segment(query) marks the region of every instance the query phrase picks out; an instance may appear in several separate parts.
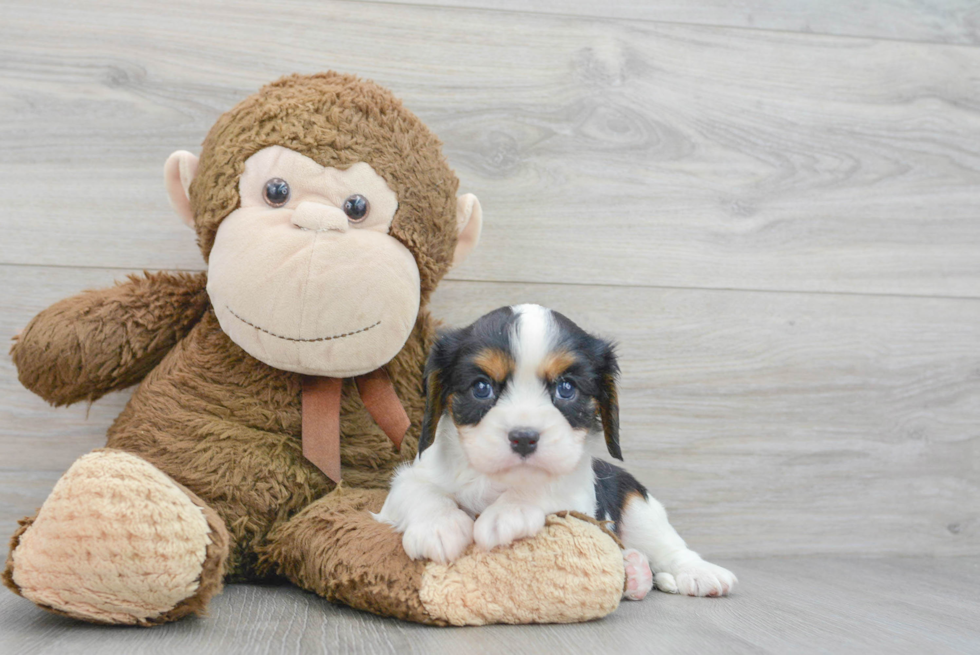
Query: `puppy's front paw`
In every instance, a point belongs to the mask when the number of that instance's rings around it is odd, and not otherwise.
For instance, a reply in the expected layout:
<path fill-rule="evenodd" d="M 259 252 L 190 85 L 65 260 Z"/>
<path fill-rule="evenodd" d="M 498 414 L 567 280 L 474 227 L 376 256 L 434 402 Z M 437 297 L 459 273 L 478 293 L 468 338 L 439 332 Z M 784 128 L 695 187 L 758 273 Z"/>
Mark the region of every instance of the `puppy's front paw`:
<path fill-rule="evenodd" d="M 497 546 L 508 545 L 517 539 L 534 536 L 545 526 L 545 515 L 543 510 L 535 506 L 512 504 L 494 504 L 487 508 L 476 520 L 473 534 L 474 540 L 479 547 L 488 551 Z"/>
<path fill-rule="evenodd" d="M 699 558 L 671 565 L 667 571 L 657 573 L 656 580 L 658 588 L 669 593 L 678 593 L 693 596 L 705 596 L 714 597 L 727 595 L 734 587 L 737 582 L 736 576 L 724 568 L 703 560 Z"/>
<path fill-rule="evenodd" d="M 408 527 L 404 533 L 402 541 L 404 549 L 411 559 L 428 559 L 441 564 L 449 563 L 459 557 L 473 541 L 474 522 L 464 511 L 458 509 L 439 514 L 426 521 L 418 522 Z"/>

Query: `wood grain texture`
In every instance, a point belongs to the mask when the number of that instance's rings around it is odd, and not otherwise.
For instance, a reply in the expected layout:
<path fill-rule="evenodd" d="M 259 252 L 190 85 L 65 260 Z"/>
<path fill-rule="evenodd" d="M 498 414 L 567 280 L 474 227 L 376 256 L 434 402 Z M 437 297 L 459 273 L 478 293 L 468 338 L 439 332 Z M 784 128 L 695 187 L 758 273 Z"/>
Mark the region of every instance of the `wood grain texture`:
<path fill-rule="evenodd" d="M 693 547 L 714 554 L 733 555 L 811 553 L 973 554 L 980 545 L 980 350 L 980 303 L 970 300 L 929 299 L 548 285 L 453 283 L 440 289 L 433 311 L 450 321 L 462 325 L 495 306 L 532 301 L 558 309 L 584 326 L 619 341 L 622 364 L 621 411 L 623 449 L 628 465 L 668 508 L 676 525 Z"/>
<path fill-rule="evenodd" d="M 847 0 L 752 0 L 748 2 L 733 2 L 729 0 L 675 0 L 671 1 L 621 0 L 600 3 L 593 0 L 426 0 L 425 4 L 438 6 L 586 16 L 602 19 L 638 20 L 836 35 L 973 45 L 980 44 L 980 6 L 973 0 L 898 0 L 854 2 Z M 420 3 L 415 0 L 367 0 L 373 1 L 414 5 Z"/>
<path fill-rule="evenodd" d="M 448 281 L 436 291 L 433 313 L 460 326 L 493 308 L 517 302 L 537 302 L 558 309 L 587 328 L 619 341 L 623 372 L 621 388 L 622 438 L 627 465 L 667 507 L 676 526 L 694 548 L 713 556 L 737 556 L 835 553 L 961 555 L 976 553 L 980 547 L 980 350 L 980 301 L 966 300 L 468 282 Z M 18 385 L 8 359 L 0 363 L 0 494 L 10 499 L 0 514 L 0 532 L 44 501 L 52 480 L 80 455 L 103 444 L 103 434 L 129 394 L 117 394 L 88 408 L 51 409 Z M 119 272 L 0 265 L 0 288 L 8 290 L 0 330 L 9 335 L 52 300 L 107 282 Z"/>
<path fill-rule="evenodd" d="M 133 269 L 202 269 L 192 235 L 169 211 L 161 179 L 162 162 L 173 149 L 195 147 L 220 113 L 281 73 L 335 69 L 358 73 L 390 87 L 442 137 L 465 190 L 479 194 L 487 220 L 482 244 L 434 297 L 435 314 L 460 325 L 499 305 L 530 301 L 549 305 L 620 343 L 624 450 L 627 464 L 669 508 L 672 521 L 693 547 L 736 571 L 742 584 L 732 599 L 699 600 L 656 595 L 584 625 L 432 629 L 353 612 L 290 587 L 230 587 L 212 606 L 212 616 L 148 630 L 105 629 L 49 615 L 11 594 L 0 594 L 0 653 L 234 653 L 676 652 L 977 653 L 980 600 L 980 120 L 980 49 L 959 45 L 980 43 L 980 11 L 973 1 L 896 0 L 887 3 L 793 0 L 587 3 L 583 0 L 450 0 L 374 2 L 311 0 L 195 2 L 4 0 L 0 41 L 0 341 L 13 335 L 39 310 L 82 289 L 106 286 Z M 41 504 L 60 475 L 79 456 L 98 446 L 131 392 L 113 394 L 92 405 L 53 409 L 20 386 L 9 357 L 0 357 L 0 534 Z"/>
<path fill-rule="evenodd" d="M 210 616 L 147 629 L 109 628 L 84 624 L 43 612 L 24 599 L 0 593 L 0 650 L 21 655 L 93 653 L 108 655 L 140 653 L 251 654 L 337 653 L 457 655 L 461 653 L 505 652 L 520 655 L 546 652 L 595 653 L 828 653 L 865 655 L 869 653 L 919 654 L 976 653 L 980 647 L 980 632 L 976 620 L 980 607 L 976 590 L 980 582 L 980 558 L 888 559 L 818 558 L 720 561 L 740 574 L 740 586 L 734 596 L 723 599 L 697 599 L 654 593 L 641 602 L 625 603 L 614 613 L 601 621 L 577 625 L 495 626 L 480 628 L 435 628 L 400 622 L 332 605 L 293 587 L 230 586 L 212 602 Z"/>
<path fill-rule="evenodd" d="M 980 297 L 980 48 L 533 14 L 362 3 L 285 0 L 273 12 L 256 0 L 208 5 L 193 3 L 22 1 L 6 2 L 0 32 L 0 190 L 6 202 L 0 217 L 0 263 L 200 269 L 189 231 L 170 215 L 160 180 L 161 165 L 169 151 L 196 145 L 219 114 L 260 85 L 286 72 L 334 68 L 366 75 L 394 89 L 442 138 L 466 190 L 480 195 L 487 216 L 483 244 L 454 277 L 463 279 Z M 560 243 L 560 262 L 544 254 Z"/>

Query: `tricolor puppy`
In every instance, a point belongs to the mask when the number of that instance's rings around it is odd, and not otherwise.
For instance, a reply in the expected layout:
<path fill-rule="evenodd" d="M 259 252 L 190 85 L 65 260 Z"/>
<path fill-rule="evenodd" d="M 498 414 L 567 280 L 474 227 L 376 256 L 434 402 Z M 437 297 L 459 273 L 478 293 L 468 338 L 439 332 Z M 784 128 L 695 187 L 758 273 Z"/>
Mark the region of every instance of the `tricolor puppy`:
<path fill-rule="evenodd" d="M 665 510 L 634 477 L 622 469 L 587 454 L 586 439 L 602 432 L 610 455 L 620 460 L 616 380 L 619 370 L 611 343 L 589 335 L 561 314 L 536 305 L 521 305 L 492 311 L 469 326 L 446 334 L 434 346 L 425 371 L 427 401 L 416 461 L 397 470 L 389 495 L 377 518 L 403 533 L 403 546 L 412 559 L 425 558 L 444 563 L 455 559 L 473 542 L 486 550 L 537 534 L 544 526 L 546 514 L 573 509 L 611 522 L 626 546 L 627 598 L 642 598 L 652 587 L 651 567 L 660 590 L 697 596 L 726 595 L 737 580 L 731 572 L 707 562 L 687 546 L 668 521 Z"/>

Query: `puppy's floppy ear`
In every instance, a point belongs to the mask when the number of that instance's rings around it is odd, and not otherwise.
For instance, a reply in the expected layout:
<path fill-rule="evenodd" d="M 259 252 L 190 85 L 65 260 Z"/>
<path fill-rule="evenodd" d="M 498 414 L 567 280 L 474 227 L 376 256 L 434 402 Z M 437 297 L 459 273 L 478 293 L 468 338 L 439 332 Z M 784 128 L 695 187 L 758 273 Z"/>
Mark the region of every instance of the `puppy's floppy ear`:
<path fill-rule="evenodd" d="M 436 428 L 441 417 L 445 410 L 444 403 L 444 391 L 442 383 L 442 371 L 431 370 L 427 364 L 423 385 L 423 391 L 426 397 L 426 404 L 418 444 L 417 454 L 421 455 L 433 442 Z"/>
<path fill-rule="evenodd" d="M 600 340 L 599 351 L 597 355 L 599 383 L 599 391 L 598 396 L 599 412 L 603 427 L 604 435 L 608 451 L 612 457 L 623 461 L 619 440 L 619 413 L 618 394 L 616 385 L 620 370 L 615 352 L 615 345 L 610 342 Z"/>
<path fill-rule="evenodd" d="M 458 345 L 458 332 L 450 332 L 440 336 L 433 347 L 426 364 L 423 380 L 423 392 L 426 398 L 426 403 L 417 450 L 419 455 L 433 443 L 437 426 L 439 421 L 446 410 L 446 401 L 448 394 L 446 386 L 448 374 Z"/>

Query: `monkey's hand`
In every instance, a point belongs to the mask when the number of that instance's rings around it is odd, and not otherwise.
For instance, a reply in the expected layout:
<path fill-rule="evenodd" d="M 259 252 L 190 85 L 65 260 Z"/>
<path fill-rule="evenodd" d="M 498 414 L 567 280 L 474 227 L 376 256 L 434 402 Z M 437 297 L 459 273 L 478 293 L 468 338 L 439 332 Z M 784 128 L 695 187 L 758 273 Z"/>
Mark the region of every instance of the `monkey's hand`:
<path fill-rule="evenodd" d="M 207 310 L 206 274 L 145 273 L 135 275 L 111 288 L 86 292 L 60 301 L 38 314 L 16 337 L 10 351 L 23 385 L 54 405 L 65 405 L 84 400 L 94 400 L 109 392 L 127 387 L 140 381 L 193 326 Z"/>

